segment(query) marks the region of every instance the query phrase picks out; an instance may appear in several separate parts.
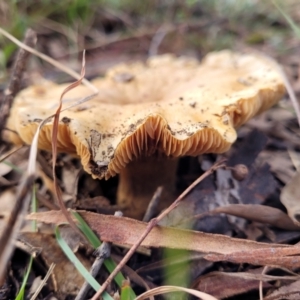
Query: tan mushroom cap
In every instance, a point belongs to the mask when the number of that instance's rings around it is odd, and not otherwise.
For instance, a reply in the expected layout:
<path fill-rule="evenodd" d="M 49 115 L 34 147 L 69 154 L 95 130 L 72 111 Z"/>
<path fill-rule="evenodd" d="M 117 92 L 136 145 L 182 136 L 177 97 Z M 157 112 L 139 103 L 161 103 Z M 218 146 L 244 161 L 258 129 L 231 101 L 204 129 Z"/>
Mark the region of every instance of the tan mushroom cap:
<path fill-rule="evenodd" d="M 224 50 L 208 54 L 200 65 L 196 60 L 188 58 L 176 58 L 170 54 L 151 58 L 145 63 L 120 64 L 109 70 L 104 78 L 97 79 L 92 82 L 99 90 L 99 95 L 88 102 L 61 113 L 58 137 L 58 147 L 59 151 L 80 155 L 84 169 L 96 178 L 108 178 L 118 173 L 131 161 L 142 156 L 148 156 L 154 153 L 175 157 L 187 155 L 195 156 L 204 153 L 221 153 L 228 150 L 237 137 L 235 129 L 257 114 L 267 109 L 280 100 L 285 92 L 285 87 L 276 67 L 266 59 L 255 55 L 239 54 Z M 55 112 L 60 95 L 66 86 L 47 82 L 43 85 L 30 87 L 22 91 L 16 98 L 7 127 L 16 131 L 24 142 L 30 144 L 40 121 Z M 51 150 L 51 135 L 52 123 L 50 122 L 43 127 L 38 143 L 41 149 Z M 91 93 L 86 87 L 81 86 L 64 96 L 65 107 L 70 105 L 70 101 L 75 101 Z M 15 135 L 11 134 L 11 140 L 18 142 Z"/>

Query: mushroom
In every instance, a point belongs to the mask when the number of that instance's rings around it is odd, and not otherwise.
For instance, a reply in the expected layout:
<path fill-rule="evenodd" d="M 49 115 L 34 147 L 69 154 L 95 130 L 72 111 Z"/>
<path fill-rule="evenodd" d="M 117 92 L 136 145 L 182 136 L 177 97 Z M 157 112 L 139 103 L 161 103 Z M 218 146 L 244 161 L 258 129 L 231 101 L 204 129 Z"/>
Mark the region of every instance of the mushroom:
<path fill-rule="evenodd" d="M 84 169 L 94 178 L 107 179 L 119 173 L 119 183 L 117 195 L 117 203 L 127 208 L 126 215 L 137 218 L 142 217 L 156 188 L 162 184 L 165 188 L 163 206 L 168 205 L 173 198 L 177 159 L 182 156 L 194 156 L 205 153 L 222 153 L 228 150 L 237 138 L 236 129 L 254 116 L 269 108 L 280 100 L 285 92 L 284 83 L 275 65 L 265 58 L 255 55 L 235 53 L 227 50 L 208 54 L 203 60 L 201 64 L 195 59 L 183 57 L 177 58 L 172 55 L 164 55 L 149 58 L 146 63 L 138 62 L 118 65 L 109 70 L 104 78 L 98 78 L 92 82 L 100 90 L 99 95 L 90 101 L 62 112 L 58 135 L 58 151 L 79 155 Z M 30 144 L 40 121 L 54 112 L 60 95 L 66 86 L 47 82 L 39 86 L 32 86 L 24 90 L 16 97 L 7 126 L 19 134 L 10 134 L 10 139 L 16 143 L 23 141 Z M 43 128 L 39 140 L 39 148 L 51 151 L 51 137 L 52 123 L 48 122 Z M 66 95 L 63 102 L 73 101 L 89 94 L 87 87 L 80 86 Z"/>

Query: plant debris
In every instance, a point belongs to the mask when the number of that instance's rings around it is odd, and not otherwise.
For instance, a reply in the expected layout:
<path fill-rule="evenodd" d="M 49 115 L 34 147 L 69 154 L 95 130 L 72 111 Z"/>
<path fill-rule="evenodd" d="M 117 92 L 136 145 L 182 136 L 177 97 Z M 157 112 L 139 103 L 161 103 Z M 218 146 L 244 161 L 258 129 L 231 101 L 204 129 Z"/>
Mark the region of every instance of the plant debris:
<path fill-rule="evenodd" d="M 204 299 L 299 299 L 300 236 L 298 199 L 300 163 L 300 133 L 297 115 L 297 105 L 291 103 L 284 95 L 286 89 L 280 75 L 273 76 L 269 69 L 279 69 L 270 57 L 274 57 L 284 69 L 290 82 L 289 86 L 299 98 L 300 84 L 299 39 L 290 27 L 289 22 L 299 23 L 299 4 L 294 1 L 279 2 L 284 15 L 271 3 L 247 1 L 204 1 L 144 3 L 112 2 L 79 7 L 77 2 L 69 3 L 66 15 L 64 2 L 57 9 L 45 3 L 0 4 L 1 26 L 20 38 L 26 30 L 24 24 L 29 24 L 37 34 L 37 58 L 32 55 L 20 85 L 23 89 L 15 99 L 8 124 L 2 131 L 2 142 L 0 148 L 0 251 L 4 273 L 0 294 L 1 299 L 16 299 L 25 278 L 29 259 L 32 263 L 24 289 L 24 299 L 36 294 L 37 299 L 75 299 L 82 287 L 90 285 L 63 252 L 53 236 L 53 225 L 59 225 L 60 234 L 88 271 L 94 260 L 92 248 L 99 248 L 99 239 L 110 244 L 112 261 L 121 262 L 118 267 L 127 280 L 115 284 L 110 273 L 102 267 L 95 278 L 109 296 L 131 299 L 156 295 L 170 293 L 171 297 L 186 298 L 188 294 Z M 57 156 L 40 149 L 35 162 L 28 158 L 28 148 L 23 142 L 30 144 L 37 127 L 56 110 L 63 90 L 72 76 L 81 76 L 70 69 L 67 76 L 61 72 L 69 66 L 78 71 L 81 67 L 80 53 L 87 48 L 86 73 L 85 86 L 78 86 L 63 97 L 58 125 L 57 146 L 52 136 L 52 120 L 45 121 L 39 141 L 40 148 L 57 151 Z M 0 73 L 0 106 L 9 107 L 4 99 L 4 92 L 16 61 L 12 45 L 3 38 L 0 42 L 0 65 L 5 66 Z M 70 211 L 78 211 L 93 230 L 81 237 L 82 223 L 74 219 L 74 224 L 80 228 L 80 234 L 70 227 L 56 202 L 57 190 L 61 201 Z M 135 197 L 142 200 L 140 207 L 130 201 L 129 210 L 120 199 L 131 198 L 130 193 L 119 191 L 125 177 L 134 188 Z M 240 57 L 247 61 L 254 75 L 248 77 L 244 71 L 231 78 L 219 69 L 238 69 Z M 198 143 L 216 123 L 220 127 L 216 134 L 225 139 L 216 143 Z M 130 217 L 140 208 L 139 219 L 145 218 L 145 222 L 113 215 L 119 209 Z M 250 97 L 258 101 L 253 111 L 241 118 Z M 263 107 L 261 100 L 275 90 L 279 92 L 272 102 Z M 220 90 L 220 85 L 232 79 L 235 83 L 230 91 Z M 197 72 L 206 65 L 213 66 L 212 70 L 205 69 L 205 77 L 198 81 Z M 37 198 L 37 212 L 31 215 L 27 204 Z M 145 154 L 153 155 L 149 163 L 137 165 L 136 159 L 145 160 Z M 268 63 L 266 72 L 254 61 L 254 57 Z M 212 103 L 213 95 L 222 96 L 220 108 Z M 96 92 L 92 82 L 102 90 L 94 99 L 89 95 Z M 114 129 L 109 125 L 117 120 L 124 125 Z M 141 175 L 143 170 L 151 171 L 147 181 Z M 97 297 L 91 288 L 85 298 Z M 157 180 L 164 171 L 167 175 L 162 183 Z M 96 178 L 107 177 L 107 181 L 93 179 L 85 170 Z M 23 127 L 28 129 L 28 138 L 20 131 Z M 133 102 L 138 102 L 133 110 L 126 112 L 125 107 L 134 107 Z M 18 226 L 12 227 L 12 217 L 18 221 Z M 227 64 L 217 58 L 227 56 Z M 13 146 L 7 142 L 8 138 L 19 146 Z M 26 206 L 20 216 L 16 210 Z M 147 189 L 140 183 L 147 183 L 151 188 Z M 138 170 L 133 177 L 129 170 Z M 234 98 L 239 100 L 239 105 L 233 103 Z M 183 152 L 186 156 L 176 160 Z M 173 156 L 168 162 L 166 154 Z M 186 144 L 176 148 L 182 141 Z"/>

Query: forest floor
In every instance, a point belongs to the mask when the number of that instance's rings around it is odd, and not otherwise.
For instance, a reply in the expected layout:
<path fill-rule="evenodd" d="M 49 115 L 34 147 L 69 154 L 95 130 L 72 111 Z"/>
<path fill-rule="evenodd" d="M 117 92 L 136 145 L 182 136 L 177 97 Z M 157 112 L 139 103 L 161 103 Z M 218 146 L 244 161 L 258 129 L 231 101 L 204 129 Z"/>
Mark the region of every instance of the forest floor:
<path fill-rule="evenodd" d="M 277 105 L 251 120 L 238 129 L 238 138 L 230 150 L 222 155 L 204 155 L 200 157 L 185 157 L 180 160 L 176 175 L 176 197 L 181 193 L 218 160 L 226 157 L 228 165 L 245 164 L 250 174 L 240 182 L 235 181 L 230 172 L 219 169 L 192 189 L 179 206 L 168 215 L 160 224 L 180 228 L 189 228 L 192 215 L 197 215 L 192 222 L 192 230 L 211 234 L 203 237 L 202 246 L 193 250 L 185 244 L 171 251 L 167 244 L 158 247 L 152 243 L 150 248 L 140 247 L 121 271 L 128 280 L 119 291 L 121 295 L 129 284 L 138 296 L 146 290 L 166 285 L 181 286 L 200 291 L 220 299 L 299 299 L 300 282 L 298 273 L 300 266 L 300 252 L 295 246 L 300 240 L 299 220 L 300 168 L 300 131 L 297 117 L 289 97 L 285 96 Z M 26 28 L 30 27 L 38 34 L 36 49 L 80 73 L 82 54 L 86 49 L 86 79 L 104 75 L 107 70 L 117 64 L 139 60 L 144 61 L 149 57 L 168 53 L 195 58 L 201 61 L 207 53 L 224 49 L 245 53 L 263 54 L 274 58 L 283 68 L 297 99 L 300 94 L 300 36 L 283 14 L 272 2 L 250 1 L 200 1 L 144 1 L 144 5 L 137 1 L 114 1 L 110 3 L 93 1 L 90 7 L 80 6 L 80 1 L 72 5 L 67 1 L 62 1 L 60 10 L 52 9 L 50 4 L 19 4 L 18 8 L 0 4 L 0 25 L 21 40 Z M 27 300 L 34 294 L 52 263 L 56 265 L 47 283 L 39 293 L 36 299 L 75 299 L 85 280 L 62 251 L 54 234 L 54 226 L 39 223 L 37 232 L 31 232 L 31 221 L 26 220 L 14 244 L 0 292 L 0 299 L 15 299 L 21 287 L 28 265 L 30 255 L 35 255 L 24 291 Z M 106 181 L 95 180 L 83 171 L 79 158 L 61 153 L 57 156 L 56 173 L 64 202 L 68 208 L 102 214 L 115 214 L 118 175 Z M 16 196 L 28 164 L 29 147 L 25 146 L 9 155 L 17 147 L 4 140 L 1 145 L 0 184 L 0 226 L 5 228 L 16 202 Z M 38 151 L 35 193 L 38 203 L 38 212 L 58 209 L 52 173 L 52 156 L 48 151 Z M 74 81 L 70 76 L 39 58 L 32 55 L 22 79 L 22 88 L 39 83 L 43 78 L 59 83 Z M 60 228 L 62 235 L 88 270 L 94 261 L 93 248 L 72 229 L 66 226 Z M 1 102 L 16 58 L 17 47 L 1 36 L 0 63 L 3 67 L 0 74 Z M 296 24 L 300 22 L 298 1 L 283 1 L 282 8 Z M 111 257 L 117 264 L 129 249 L 115 242 L 111 247 Z M 262 249 L 255 246 L 248 251 L 234 237 L 244 241 L 265 243 L 270 246 Z M 119 225 L 137 236 L 141 233 L 134 222 L 120 221 Z M 220 249 L 233 247 L 232 253 L 221 257 L 222 251 L 216 254 L 208 241 L 212 241 Z M 83 215 L 92 228 L 97 231 L 92 225 L 96 215 Z M 103 270 L 97 277 L 102 284 L 109 273 Z M 117 285 L 110 283 L 108 290 L 111 294 L 118 290 Z M 282 189 L 289 201 L 283 205 Z M 191 239 L 202 240 L 191 231 Z M 90 299 L 94 293 L 90 290 L 89 295 L 80 299 Z M 12 24 L 10 20 L 13 15 L 16 21 Z M 119 222 L 116 218 L 108 222 Z M 187 298 L 186 294 L 180 294 L 182 298 Z M 224 240 L 220 235 L 230 238 Z M 125 236 L 121 240 L 126 244 Z"/>

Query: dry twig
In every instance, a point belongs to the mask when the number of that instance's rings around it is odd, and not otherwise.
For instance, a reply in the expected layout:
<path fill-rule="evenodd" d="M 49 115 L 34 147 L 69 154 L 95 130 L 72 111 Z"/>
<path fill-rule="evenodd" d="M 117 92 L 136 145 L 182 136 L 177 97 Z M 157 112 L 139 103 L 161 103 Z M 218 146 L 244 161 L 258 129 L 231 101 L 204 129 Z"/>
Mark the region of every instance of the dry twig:
<path fill-rule="evenodd" d="M 28 46 L 21 42 L 6 31 L 0 27 L 0 33 L 9 39 L 21 48 L 24 49 L 29 52 L 42 59 L 55 67 L 69 75 L 77 80 L 81 78 L 81 75 L 64 65 L 60 63 L 56 60 L 44 54 L 37 51 L 31 47 Z M 91 83 L 87 80 L 88 79 L 82 78 L 82 83 L 93 91 L 93 92 L 98 93 L 98 89 Z"/>
<path fill-rule="evenodd" d="M 110 253 L 111 247 L 110 243 L 105 242 L 103 243 L 102 243 L 100 247 L 96 249 L 95 254 L 96 254 L 96 258 L 90 270 L 90 273 L 95 279 L 98 274 L 100 269 L 101 268 L 104 261 L 106 259 L 110 257 Z M 85 281 L 79 292 L 76 297 L 75 300 L 82 300 L 86 299 L 86 296 L 90 288 L 90 285 Z"/>
<path fill-rule="evenodd" d="M 26 178 L 22 181 L 17 193 L 16 198 L 16 203 L 11 212 L 8 219 L 4 224 L 0 238 L 0 286 L 2 285 L 4 280 L 3 275 L 6 266 L 12 254 L 14 246 L 14 241 L 19 229 L 21 226 L 23 218 L 27 211 L 30 202 L 31 196 L 30 192 L 35 179 L 34 173 L 29 173 Z"/>
<path fill-rule="evenodd" d="M 163 189 L 162 185 L 161 187 L 160 185 L 155 192 L 149 204 L 146 212 L 143 219 L 143 222 L 149 222 L 153 216 L 155 211 L 156 211 L 158 205 L 160 200 L 161 200 L 161 196 Z"/>
<path fill-rule="evenodd" d="M 8 87 L 5 89 L 3 101 L 0 102 L 0 131 L 5 127 L 6 120 L 9 115 L 10 111 L 15 95 L 19 92 L 22 78 L 27 62 L 30 52 L 26 51 L 25 49 L 21 48 L 18 53 L 15 63 L 13 71 Z M 24 44 L 30 47 L 34 47 L 36 43 L 37 39 L 36 33 L 32 29 L 28 29 L 25 34 L 24 40 Z"/>

